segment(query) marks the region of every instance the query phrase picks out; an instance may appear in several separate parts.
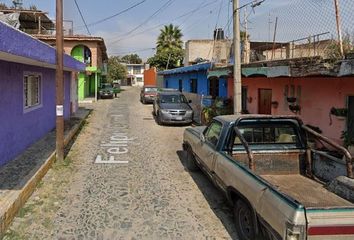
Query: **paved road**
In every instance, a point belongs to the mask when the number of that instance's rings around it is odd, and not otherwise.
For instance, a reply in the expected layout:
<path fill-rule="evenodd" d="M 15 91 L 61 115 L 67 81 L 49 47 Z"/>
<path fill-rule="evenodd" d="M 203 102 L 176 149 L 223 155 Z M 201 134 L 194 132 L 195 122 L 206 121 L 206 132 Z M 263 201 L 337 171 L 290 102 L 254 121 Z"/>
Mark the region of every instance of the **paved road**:
<path fill-rule="evenodd" d="M 152 105 L 142 105 L 138 100 L 139 89 L 130 88 L 120 94 L 119 98 L 112 100 L 103 100 L 98 102 L 88 124 L 78 137 L 69 154 L 76 169 L 66 186 L 64 198 L 57 201 L 58 209 L 47 221 L 52 221 L 52 225 L 37 235 L 29 235 L 34 238 L 77 239 L 237 239 L 232 220 L 231 210 L 223 196 L 202 173 L 190 173 L 184 169 L 184 154 L 181 150 L 182 139 L 184 127 L 158 126 L 151 115 Z"/>

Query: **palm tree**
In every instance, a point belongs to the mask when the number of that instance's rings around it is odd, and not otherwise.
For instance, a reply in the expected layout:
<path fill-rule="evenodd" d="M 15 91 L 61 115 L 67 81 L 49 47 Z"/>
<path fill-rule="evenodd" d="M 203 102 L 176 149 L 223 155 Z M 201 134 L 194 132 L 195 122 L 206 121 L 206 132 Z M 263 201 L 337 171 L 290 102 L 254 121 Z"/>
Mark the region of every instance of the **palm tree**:
<path fill-rule="evenodd" d="M 182 37 L 183 35 L 181 31 L 177 26 L 173 26 L 173 24 L 169 24 L 171 25 L 165 25 L 163 29 L 161 29 L 161 32 L 157 40 L 157 51 L 162 51 L 178 49 L 182 49 L 183 45 Z"/>

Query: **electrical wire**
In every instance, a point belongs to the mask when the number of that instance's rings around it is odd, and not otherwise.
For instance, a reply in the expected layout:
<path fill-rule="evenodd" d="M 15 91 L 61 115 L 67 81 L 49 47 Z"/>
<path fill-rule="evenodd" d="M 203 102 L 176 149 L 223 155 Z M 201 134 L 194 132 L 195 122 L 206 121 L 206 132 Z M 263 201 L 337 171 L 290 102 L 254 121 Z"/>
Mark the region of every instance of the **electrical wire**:
<path fill-rule="evenodd" d="M 123 14 L 123 13 L 127 12 L 132 9 L 133 9 L 138 6 L 144 3 L 145 2 L 147 1 L 145 0 L 143 0 L 139 2 L 119 12 L 108 17 L 102 19 L 95 22 L 93 22 L 86 25 L 89 26 L 94 26 L 101 23 L 109 20 Z M 75 29 L 80 29 L 86 26 L 85 25 L 81 26 L 75 27 Z"/>
<path fill-rule="evenodd" d="M 80 8 L 76 0 L 74 0 L 76 6 L 78 10 L 84 24 L 89 35 L 91 36 L 91 33 L 87 25 L 82 13 Z"/>
<path fill-rule="evenodd" d="M 124 35 L 125 38 L 140 28 L 156 16 L 161 12 L 172 4 L 175 0 L 169 0 L 164 4 L 160 7 L 160 8 L 147 18 L 147 19 L 137 26 L 129 31 L 125 34 Z M 112 44 L 120 41 L 124 38 L 123 37 L 122 35 L 120 38 L 115 40 L 111 42 Z"/>
<path fill-rule="evenodd" d="M 184 17 L 192 15 L 196 12 L 205 8 L 206 7 L 211 5 L 218 1 L 219 0 L 216 0 L 206 3 L 205 4 L 183 14 L 171 20 L 173 22 Z M 120 39 L 121 41 L 127 39 L 137 36 L 149 31 L 156 29 L 169 23 L 171 22 L 167 22 L 165 23 L 159 24 L 152 27 L 144 30 L 135 34 L 125 37 L 124 37 Z M 178 25 L 180 27 L 181 25 L 182 24 Z M 109 40 L 108 41 L 109 43 Z"/>

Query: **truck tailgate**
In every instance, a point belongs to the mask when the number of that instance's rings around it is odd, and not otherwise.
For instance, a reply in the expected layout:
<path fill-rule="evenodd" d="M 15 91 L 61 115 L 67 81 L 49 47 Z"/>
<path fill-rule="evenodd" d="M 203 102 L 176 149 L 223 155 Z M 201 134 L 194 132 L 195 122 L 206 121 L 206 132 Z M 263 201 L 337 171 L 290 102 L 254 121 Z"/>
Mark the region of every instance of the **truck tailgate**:
<path fill-rule="evenodd" d="M 324 240 L 328 239 L 343 240 L 354 240 L 354 208 L 335 208 L 319 209 L 311 208 L 306 210 L 306 216 L 308 224 L 307 232 L 308 236 L 307 240 L 317 240 L 319 239 Z M 324 198 L 327 196 L 323 196 Z"/>
<path fill-rule="evenodd" d="M 308 178 L 298 174 L 293 175 L 262 175 L 263 178 L 277 188 L 281 192 L 289 196 L 299 202 L 305 207 L 305 211 L 307 223 L 307 228 L 308 240 L 313 240 L 318 239 L 325 240 L 333 239 L 337 240 L 348 239 L 354 239 L 354 204 L 344 199 L 329 191 L 321 184 Z"/>

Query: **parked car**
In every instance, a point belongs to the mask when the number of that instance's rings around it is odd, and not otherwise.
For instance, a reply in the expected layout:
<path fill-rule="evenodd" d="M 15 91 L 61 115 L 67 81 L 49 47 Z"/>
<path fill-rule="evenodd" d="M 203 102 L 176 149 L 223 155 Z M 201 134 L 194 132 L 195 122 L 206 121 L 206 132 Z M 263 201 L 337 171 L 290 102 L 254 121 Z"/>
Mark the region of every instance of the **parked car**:
<path fill-rule="evenodd" d="M 159 89 L 155 86 L 147 85 L 141 89 L 140 96 L 140 101 L 144 104 L 149 103 L 153 103 L 154 100 L 157 94 L 158 90 Z"/>
<path fill-rule="evenodd" d="M 193 111 L 190 105 L 191 101 L 187 101 L 186 97 L 180 92 L 171 91 L 159 92 L 158 93 L 154 102 L 153 108 L 153 112 L 156 117 L 157 123 L 160 124 L 170 123 L 171 124 L 188 124 L 192 123 L 193 119 Z"/>
<path fill-rule="evenodd" d="M 334 190 L 344 186 L 339 184 L 331 191 L 326 184 L 318 180 L 314 170 L 314 162 L 319 152 L 309 146 L 307 136 L 310 135 L 334 147 L 346 156 L 348 183 L 353 179 L 351 157 L 347 150 L 304 125 L 299 118 L 292 116 L 244 115 L 227 115 L 215 117 L 208 127 L 197 127 L 185 129 L 182 148 L 187 152 L 186 167 L 191 171 L 202 169 L 213 182 L 217 186 L 225 193 L 233 209 L 236 228 L 239 238 L 243 240 L 262 239 L 278 240 L 283 239 L 291 240 L 320 239 L 326 240 L 335 239 L 354 239 L 354 205 L 345 193 L 338 196 Z M 328 164 L 329 159 L 323 160 L 322 164 Z M 330 184 L 335 184 L 334 179 Z"/>
<path fill-rule="evenodd" d="M 113 87 L 112 84 L 108 83 L 102 83 L 99 91 L 99 98 L 109 98 L 113 99 L 114 97 L 114 92 L 115 92 Z"/>

